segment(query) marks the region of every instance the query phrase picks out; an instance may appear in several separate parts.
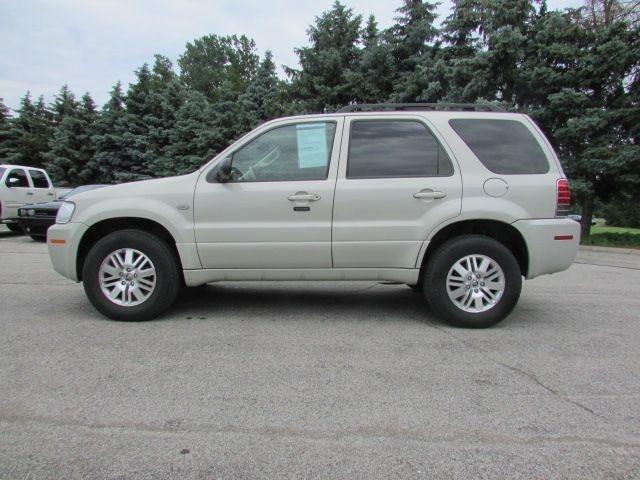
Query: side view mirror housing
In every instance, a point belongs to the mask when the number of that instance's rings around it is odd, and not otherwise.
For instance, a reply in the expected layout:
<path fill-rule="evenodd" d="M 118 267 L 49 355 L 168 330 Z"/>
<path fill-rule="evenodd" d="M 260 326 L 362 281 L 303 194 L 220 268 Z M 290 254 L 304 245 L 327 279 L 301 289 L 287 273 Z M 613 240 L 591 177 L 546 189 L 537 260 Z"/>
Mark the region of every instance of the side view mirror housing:
<path fill-rule="evenodd" d="M 18 178 L 12 177 L 11 177 L 7 179 L 6 185 L 10 188 L 11 188 L 18 185 L 20 183 Z"/>
<path fill-rule="evenodd" d="M 219 183 L 226 183 L 232 179 L 232 155 L 223 159 L 218 166 L 217 171 L 216 178 Z"/>

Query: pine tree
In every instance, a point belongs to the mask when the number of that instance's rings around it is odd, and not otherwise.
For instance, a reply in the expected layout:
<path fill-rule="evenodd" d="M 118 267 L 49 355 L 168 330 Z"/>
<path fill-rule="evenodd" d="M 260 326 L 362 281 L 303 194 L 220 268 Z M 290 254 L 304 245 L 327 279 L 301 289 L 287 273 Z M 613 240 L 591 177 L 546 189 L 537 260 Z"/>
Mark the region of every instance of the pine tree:
<path fill-rule="evenodd" d="M 80 185 L 94 182 L 96 176 L 91 161 L 95 153 L 95 149 L 92 140 L 95 130 L 98 116 L 95 104 L 89 93 L 85 93 L 80 103 L 72 109 L 67 109 L 49 144 L 50 149 L 46 155 L 48 172 L 56 182 L 65 185 Z"/>
<path fill-rule="evenodd" d="M 392 26 L 386 34 L 393 49 L 392 53 L 394 60 L 396 77 L 394 81 L 394 88 L 393 99 L 397 101 L 412 102 L 419 100 L 435 101 L 441 94 L 438 75 L 434 72 L 434 67 L 440 55 L 439 32 L 435 25 L 437 4 L 420 0 L 403 0 L 403 4 L 397 11 L 396 23 Z"/>
<path fill-rule="evenodd" d="M 357 98 L 364 103 L 374 103 L 388 100 L 393 90 L 394 81 L 397 73 L 393 55 L 393 48 L 387 41 L 384 34 L 379 31 L 374 15 L 370 15 L 362 34 L 362 42 L 363 48 L 356 78 L 353 82 L 356 84 Z"/>
<path fill-rule="evenodd" d="M 17 117 L 11 119 L 12 129 L 11 137 L 15 140 L 15 147 L 11 148 L 6 161 L 10 163 L 29 166 L 42 167 L 44 160 L 44 155 L 48 150 L 48 143 L 52 134 L 51 113 L 47 109 L 43 97 L 39 98 L 34 106 L 29 92 L 28 92 L 21 100 Z"/>
<path fill-rule="evenodd" d="M 19 146 L 20 133 L 11 118 L 9 108 L 4 103 L 3 99 L 0 97 L 0 163 L 11 163 L 11 161 L 17 153 Z"/>
<path fill-rule="evenodd" d="M 100 115 L 96 123 L 95 134 L 91 138 L 96 150 L 89 166 L 95 174 L 97 183 L 114 183 L 116 180 L 114 168 L 119 166 L 123 163 L 122 158 L 125 146 L 124 136 L 126 132 L 125 115 L 125 97 L 121 83 L 118 81 L 111 90 L 110 97 L 103 107 Z"/>
<path fill-rule="evenodd" d="M 606 201 L 613 193 L 636 191 L 640 183 L 640 148 L 638 144 L 638 119 L 637 73 L 640 66 L 640 33 L 623 20 L 593 28 L 590 17 L 585 17 L 583 12 L 574 10 L 565 13 L 549 12 L 540 17 L 530 35 L 530 47 L 520 75 L 519 103 L 527 107 L 553 140 L 582 207 L 582 237 L 589 234 L 596 199 Z"/>
<path fill-rule="evenodd" d="M 75 114 L 78 107 L 78 104 L 73 93 L 69 88 L 67 84 L 64 84 L 61 88 L 50 108 L 53 116 L 53 122 L 55 126 L 61 124 L 65 116 L 71 114 Z"/>
<path fill-rule="evenodd" d="M 360 58 L 360 51 L 358 47 L 362 17 L 353 13 L 352 9 L 348 9 L 337 0 L 331 9 L 318 16 L 314 25 L 310 26 L 307 32 L 311 46 L 294 49 L 299 58 L 301 70 L 286 68 L 286 72 L 292 80 L 292 92 L 295 98 L 302 101 L 309 112 L 318 112 L 331 111 L 357 100 L 357 86 L 354 81 L 357 77 Z"/>
<path fill-rule="evenodd" d="M 158 170 L 160 174 L 166 175 L 187 173 L 198 168 L 207 160 L 226 146 L 225 132 L 214 124 L 215 114 L 205 95 L 197 91 L 186 89 L 185 94 L 185 100 L 176 113 L 176 124 L 170 135 L 170 143 L 165 152 L 170 162 L 165 159 L 164 166 L 165 170 Z"/>
<path fill-rule="evenodd" d="M 129 86 L 125 99 L 125 108 L 123 117 L 116 127 L 114 133 L 118 138 L 120 150 L 108 158 L 109 163 L 105 166 L 112 174 L 116 181 L 130 181 L 150 177 L 148 167 L 154 158 L 150 146 L 150 127 L 153 123 L 151 104 L 150 98 L 152 81 L 152 74 L 146 63 L 136 71 L 136 81 Z"/>
<path fill-rule="evenodd" d="M 258 65 L 255 42 L 244 35 L 240 36 L 227 36 L 207 35 L 187 44 L 185 52 L 178 60 L 182 78 L 186 85 L 204 94 L 209 101 L 216 101 L 218 97 L 218 90 L 225 81 L 236 96 L 244 92 L 254 75 Z"/>

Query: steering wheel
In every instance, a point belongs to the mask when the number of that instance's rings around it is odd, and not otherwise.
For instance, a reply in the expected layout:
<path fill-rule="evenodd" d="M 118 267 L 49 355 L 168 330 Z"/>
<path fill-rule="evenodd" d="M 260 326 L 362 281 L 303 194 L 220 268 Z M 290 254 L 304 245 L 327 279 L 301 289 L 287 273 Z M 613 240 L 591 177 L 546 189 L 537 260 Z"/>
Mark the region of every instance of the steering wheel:
<path fill-rule="evenodd" d="M 281 152 L 279 146 L 275 146 L 273 149 L 251 168 L 263 168 L 268 166 L 272 164 L 276 160 L 280 157 Z"/>
<path fill-rule="evenodd" d="M 253 167 L 249 167 L 247 171 L 244 174 L 240 175 L 238 179 L 241 181 L 255 181 L 256 179 L 255 173 L 253 169 Z M 238 173 L 240 173 L 239 170 Z"/>

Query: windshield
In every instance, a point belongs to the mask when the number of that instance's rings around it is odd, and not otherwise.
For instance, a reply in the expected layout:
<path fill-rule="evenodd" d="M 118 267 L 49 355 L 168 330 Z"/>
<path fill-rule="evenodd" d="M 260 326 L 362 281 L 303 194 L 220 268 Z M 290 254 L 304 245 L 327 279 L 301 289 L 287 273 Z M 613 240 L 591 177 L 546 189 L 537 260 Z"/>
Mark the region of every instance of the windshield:
<path fill-rule="evenodd" d="M 60 199 L 64 200 L 69 198 L 80 193 L 100 188 L 106 187 L 108 185 L 87 185 L 83 186 L 77 187 L 60 197 Z"/>

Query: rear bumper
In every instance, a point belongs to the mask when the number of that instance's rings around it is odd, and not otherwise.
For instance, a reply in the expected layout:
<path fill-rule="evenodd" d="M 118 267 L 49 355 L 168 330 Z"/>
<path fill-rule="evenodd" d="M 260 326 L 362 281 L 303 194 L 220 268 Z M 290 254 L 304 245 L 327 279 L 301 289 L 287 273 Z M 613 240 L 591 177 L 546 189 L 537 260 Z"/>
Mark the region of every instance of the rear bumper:
<path fill-rule="evenodd" d="M 49 228 L 47 232 L 47 241 L 50 258 L 55 271 L 65 277 L 75 281 L 79 281 L 77 275 L 76 262 L 79 245 L 82 237 L 88 228 L 85 224 L 72 222 L 65 224 L 56 224 Z"/>
<path fill-rule="evenodd" d="M 526 242 L 529 256 L 529 264 L 526 278 L 531 279 L 541 275 L 554 273 L 566 270 L 571 266 L 578 251 L 580 239 L 580 225 L 575 221 L 568 219 L 540 219 L 538 220 L 521 220 L 514 222 L 513 226 L 519 230 Z"/>

